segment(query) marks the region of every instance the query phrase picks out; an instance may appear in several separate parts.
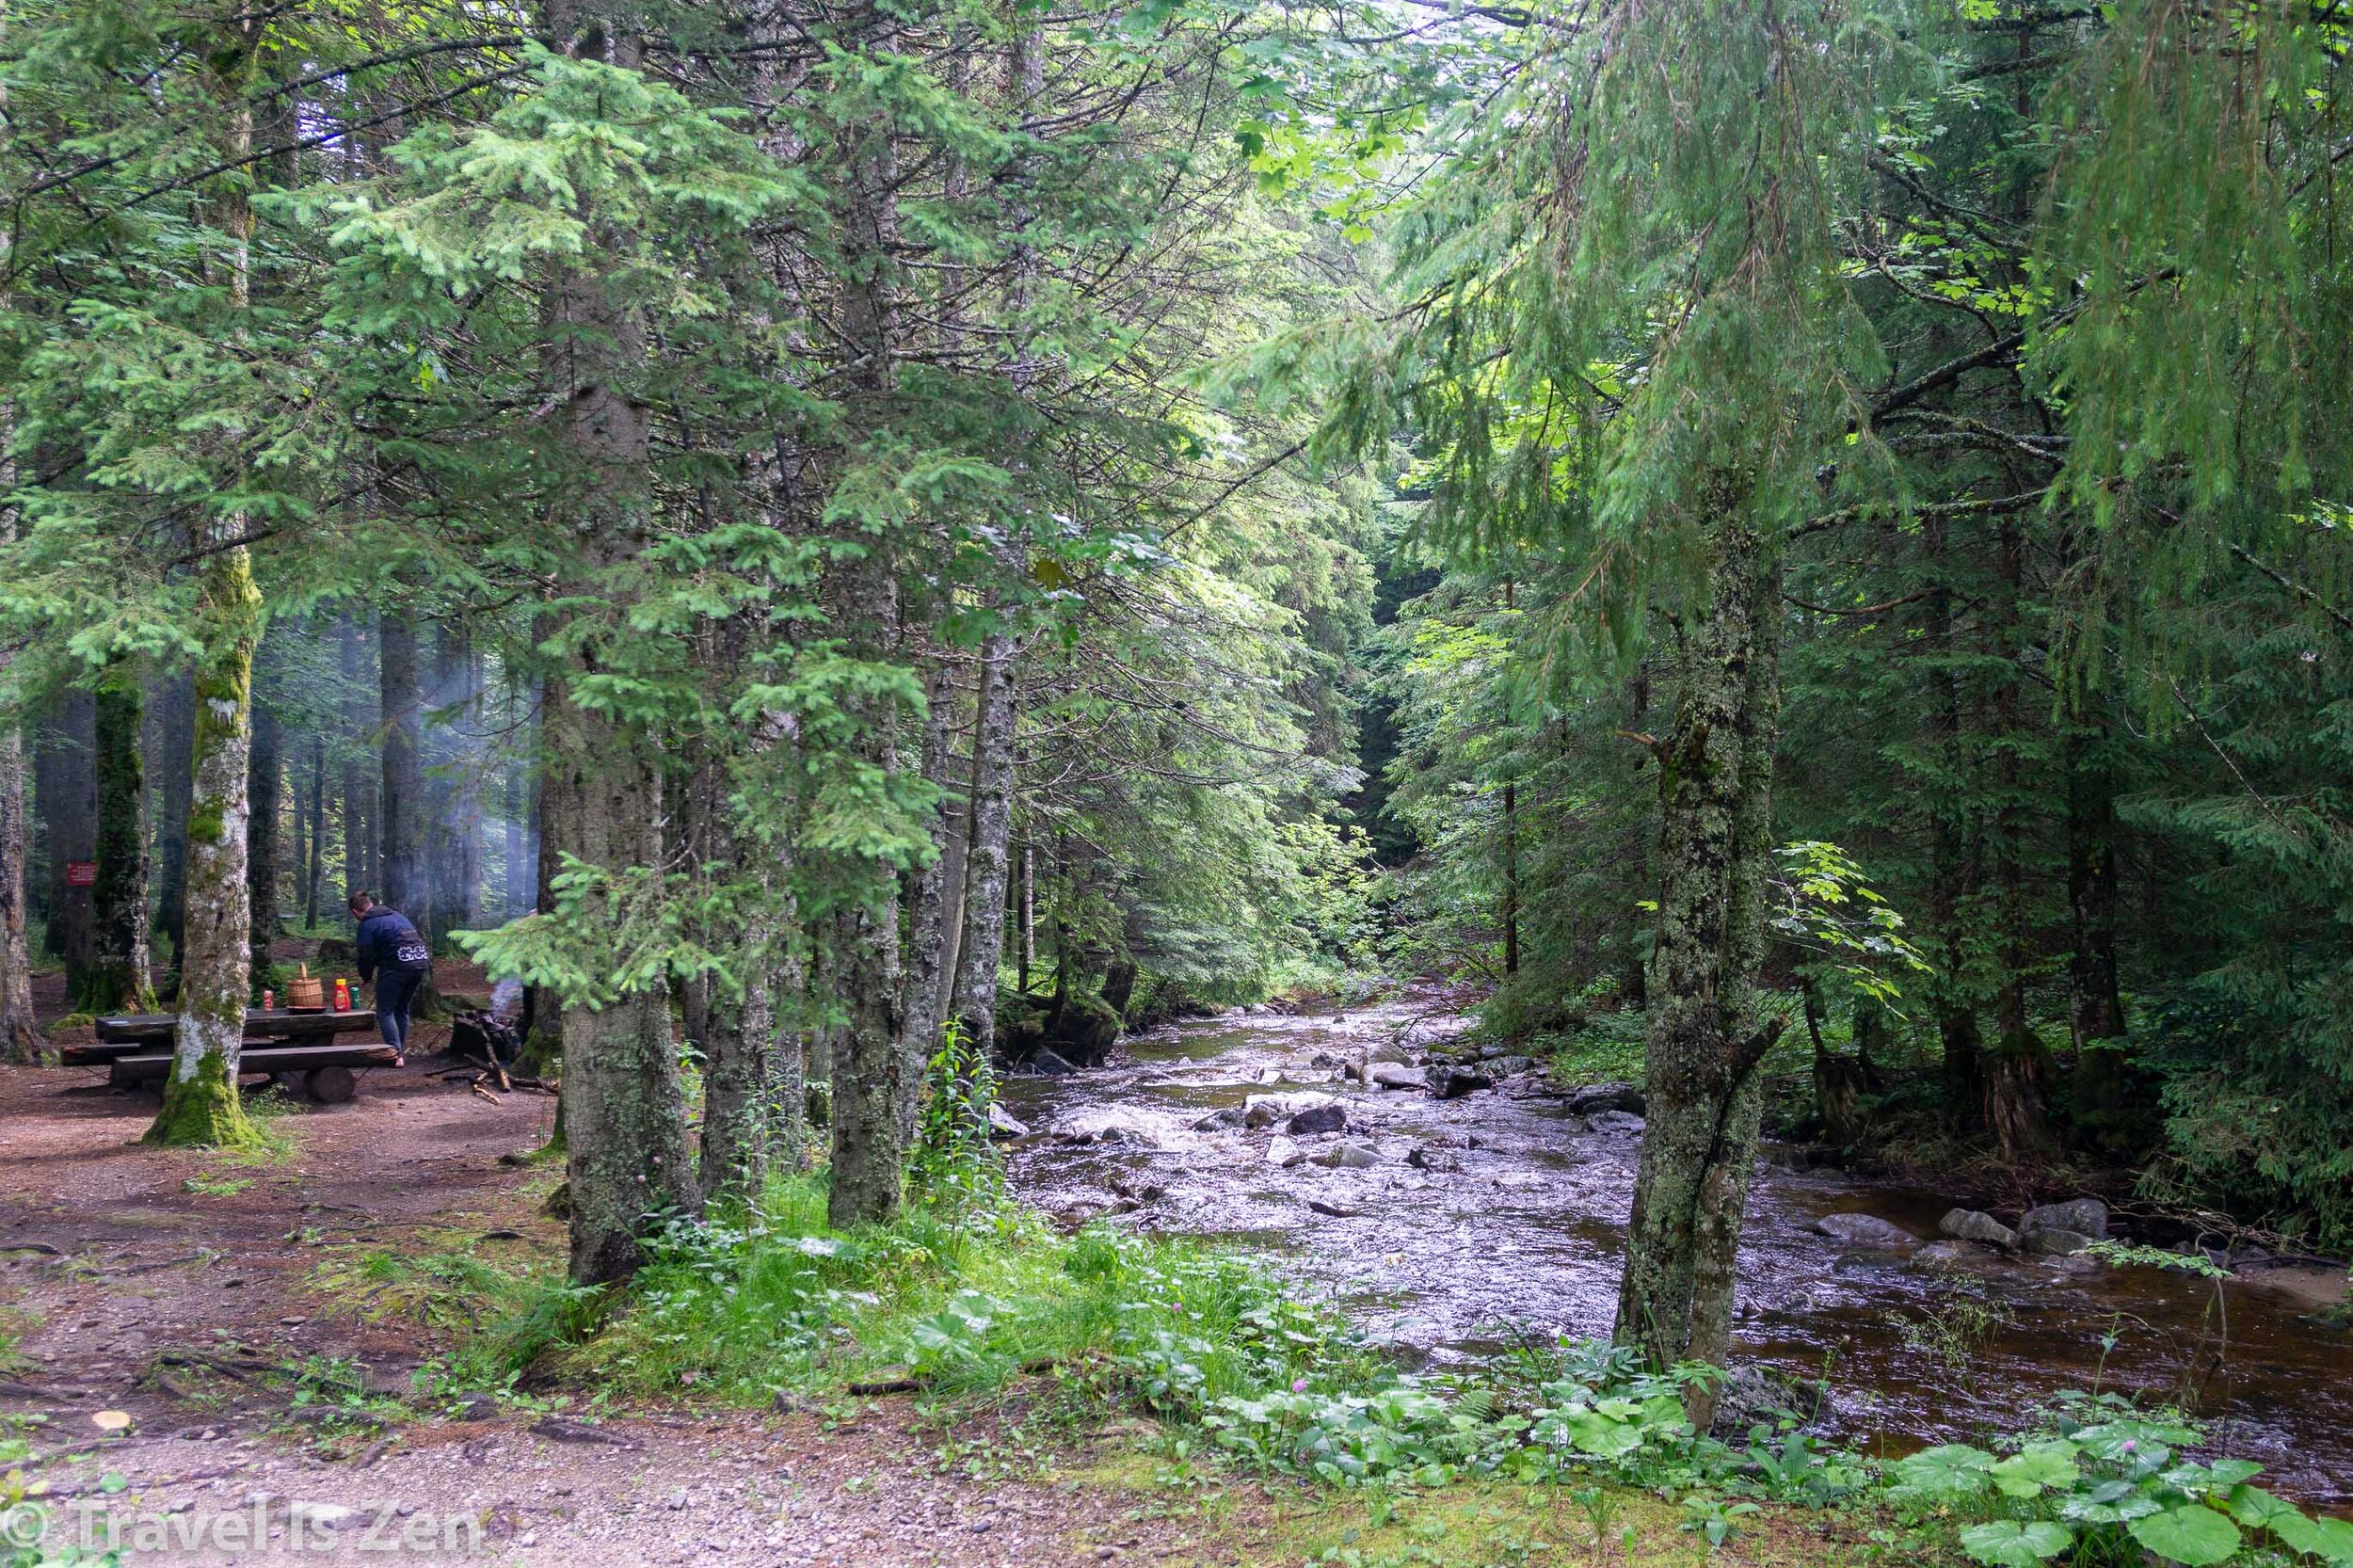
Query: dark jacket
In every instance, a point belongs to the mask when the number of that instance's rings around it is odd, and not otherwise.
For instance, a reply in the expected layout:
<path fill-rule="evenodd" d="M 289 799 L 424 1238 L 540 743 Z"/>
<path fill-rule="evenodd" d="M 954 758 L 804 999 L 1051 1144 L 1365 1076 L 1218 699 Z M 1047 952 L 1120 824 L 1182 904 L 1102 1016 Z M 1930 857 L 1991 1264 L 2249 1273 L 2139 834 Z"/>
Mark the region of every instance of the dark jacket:
<path fill-rule="evenodd" d="M 375 905 L 359 921 L 356 951 L 359 978 L 363 982 L 371 980 L 379 967 L 389 971 L 425 972 L 431 968 L 429 950 L 412 923 L 397 910 L 384 905 Z"/>

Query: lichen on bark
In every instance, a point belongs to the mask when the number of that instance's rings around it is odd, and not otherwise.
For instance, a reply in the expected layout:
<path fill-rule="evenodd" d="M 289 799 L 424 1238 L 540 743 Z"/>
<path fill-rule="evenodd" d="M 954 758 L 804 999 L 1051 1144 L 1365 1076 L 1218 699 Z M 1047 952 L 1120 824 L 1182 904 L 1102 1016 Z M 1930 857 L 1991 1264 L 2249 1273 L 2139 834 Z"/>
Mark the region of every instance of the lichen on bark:
<path fill-rule="evenodd" d="M 1735 1257 L 1762 1112 L 1758 1064 L 1778 1032 L 1759 1016 L 1754 981 L 1766 946 L 1764 892 L 1770 867 L 1771 758 L 1778 734 L 1777 657 L 1778 572 L 1743 511 L 1740 488 L 1726 483 L 1715 494 L 1708 579 L 1675 631 L 1675 712 L 1657 749 L 1660 773 L 1660 890 L 1648 986 L 1647 1110 L 1615 1335 L 1662 1367 L 1690 1358 L 1721 1361 L 1729 1346 Z M 1688 1401 L 1704 1427 L 1712 1402 L 1704 1389 Z"/>

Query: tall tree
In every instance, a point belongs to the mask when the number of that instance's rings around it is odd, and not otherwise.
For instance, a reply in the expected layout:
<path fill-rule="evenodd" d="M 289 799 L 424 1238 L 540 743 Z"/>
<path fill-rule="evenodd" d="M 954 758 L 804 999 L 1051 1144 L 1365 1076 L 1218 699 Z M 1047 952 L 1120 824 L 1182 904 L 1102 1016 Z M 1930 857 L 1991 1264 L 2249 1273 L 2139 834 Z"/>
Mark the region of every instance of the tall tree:
<path fill-rule="evenodd" d="M 424 763 L 424 697 L 419 636 L 407 610 L 388 607 L 379 617 L 377 632 L 382 760 L 377 822 L 382 884 L 377 900 L 404 912 L 422 933 L 432 930 L 432 892 L 426 856 L 428 830 Z"/>
<path fill-rule="evenodd" d="M 150 972 L 146 793 L 141 728 L 143 704 L 137 660 L 125 656 L 111 661 L 98 675 L 94 696 L 96 727 L 93 758 L 97 785 L 96 880 L 91 889 L 93 951 L 74 998 L 77 1011 L 151 1013 L 155 1005 Z"/>

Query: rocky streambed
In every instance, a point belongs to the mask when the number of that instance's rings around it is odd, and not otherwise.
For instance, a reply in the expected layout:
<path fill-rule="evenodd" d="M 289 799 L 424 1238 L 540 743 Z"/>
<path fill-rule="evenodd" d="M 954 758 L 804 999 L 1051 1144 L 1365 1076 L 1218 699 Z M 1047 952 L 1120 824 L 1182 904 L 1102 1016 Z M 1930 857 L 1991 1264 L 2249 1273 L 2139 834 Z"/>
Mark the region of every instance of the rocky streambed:
<path fill-rule="evenodd" d="M 1640 1095 L 1625 1085 L 1561 1095 L 1524 1059 L 1449 1065 L 1446 1048 L 1462 1023 L 1427 997 L 1305 1016 L 1261 1011 L 1196 1019 L 1124 1040 L 1106 1066 L 1054 1078 L 1011 1078 L 1003 1086 L 1006 1108 L 1028 1134 L 1011 1144 L 1015 1184 L 1037 1207 L 1074 1218 L 1100 1213 L 1160 1230 L 1241 1238 L 1282 1254 L 1405 1352 L 1443 1361 L 1487 1353 L 1518 1334 L 1599 1336 L 1609 1332 L 1641 1126 Z M 2127 1229 L 2096 1205 L 2027 1213 L 1975 1211 L 1934 1191 L 1863 1181 L 1769 1148 L 1753 1196 L 1742 1246 L 1739 1352 L 1759 1362 L 1833 1384 L 1828 1424 L 1847 1440 L 1894 1448 L 1987 1435 L 2059 1389 L 2121 1388 L 2194 1404 L 2219 1447 L 2265 1464 L 2275 1483 L 2317 1502 L 2353 1502 L 2353 1336 L 2314 1320 L 2345 1289 L 2343 1273 L 2307 1265 L 2248 1266 L 2221 1283 L 2170 1270 L 2116 1267 L 2081 1255 L 2089 1231 Z"/>

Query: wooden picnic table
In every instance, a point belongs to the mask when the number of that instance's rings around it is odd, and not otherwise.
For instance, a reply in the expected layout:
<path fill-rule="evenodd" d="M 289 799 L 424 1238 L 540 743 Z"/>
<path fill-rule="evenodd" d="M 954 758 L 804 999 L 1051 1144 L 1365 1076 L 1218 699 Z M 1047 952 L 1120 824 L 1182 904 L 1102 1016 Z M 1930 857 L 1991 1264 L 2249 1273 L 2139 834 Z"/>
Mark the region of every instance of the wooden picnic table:
<path fill-rule="evenodd" d="M 374 1013 L 364 1010 L 303 1012 L 282 1008 L 267 1010 L 248 1009 L 243 1035 L 248 1042 L 312 1036 L 329 1036 L 341 1032 L 372 1030 L 376 1026 Z M 176 1030 L 177 1015 L 147 1014 L 99 1017 L 93 1026 L 98 1045 L 132 1045 L 172 1041 Z"/>
<path fill-rule="evenodd" d="M 320 1045 L 261 1045 L 241 1051 L 240 1074 L 265 1074 L 285 1086 L 298 1087 L 312 1098 L 327 1103 L 347 1103 L 357 1090 L 352 1069 L 393 1064 L 396 1055 L 392 1047 L 378 1042 Z M 109 1082 L 121 1087 L 160 1081 L 168 1074 L 175 1056 L 167 1051 L 119 1057 L 111 1064 Z"/>

